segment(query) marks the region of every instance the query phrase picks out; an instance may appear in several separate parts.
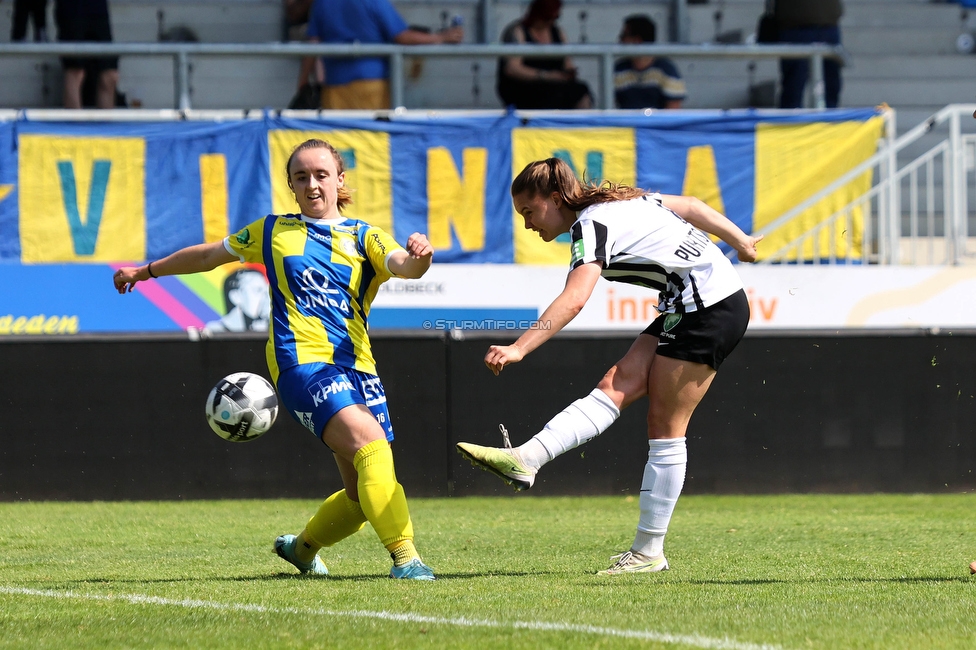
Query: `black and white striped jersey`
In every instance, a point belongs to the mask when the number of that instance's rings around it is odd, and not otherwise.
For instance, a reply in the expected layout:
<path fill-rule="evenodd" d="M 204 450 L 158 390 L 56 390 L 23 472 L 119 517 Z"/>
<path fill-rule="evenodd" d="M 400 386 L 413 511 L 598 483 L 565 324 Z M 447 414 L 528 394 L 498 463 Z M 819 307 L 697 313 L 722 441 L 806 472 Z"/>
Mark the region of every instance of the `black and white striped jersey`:
<path fill-rule="evenodd" d="M 642 286 L 660 291 L 658 311 L 682 313 L 691 312 L 713 305 L 744 287 L 731 262 L 707 235 L 664 206 L 658 194 L 635 199 L 597 204 L 583 210 L 571 228 L 572 246 L 571 268 L 594 261 L 602 264 L 602 276 L 608 280 Z"/>

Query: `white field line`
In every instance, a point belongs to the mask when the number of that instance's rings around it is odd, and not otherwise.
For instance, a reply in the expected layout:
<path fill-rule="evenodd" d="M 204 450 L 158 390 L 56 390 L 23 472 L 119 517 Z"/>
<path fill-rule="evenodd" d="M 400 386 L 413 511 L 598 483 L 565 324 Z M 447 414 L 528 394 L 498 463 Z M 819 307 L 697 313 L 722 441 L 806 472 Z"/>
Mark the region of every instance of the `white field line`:
<path fill-rule="evenodd" d="M 0 586 L 0 594 L 18 595 L 67 600 L 86 600 L 129 603 L 140 605 L 155 605 L 237 612 L 251 612 L 263 614 L 292 614 L 304 616 L 315 615 L 319 616 L 372 619 L 410 623 L 417 623 L 466 627 L 507 629 L 521 629 L 533 631 L 568 632 L 601 636 L 629 638 L 715 650 L 782 650 L 779 646 L 762 644 L 745 643 L 726 638 L 714 638 L 697 635 L 684 635 L 638 630 L 629 630 L 585 625 L 536 621 L 495 621 L 486 619 L 448 618 L 415 614 L 356 610 L 343 611 L 313 608 L 276 607 L 239 603 L 225 603 L 203 600 L 184 599 L 180 600 L 135 594 L 112 594 L 106 595 L 53 590 L 45 590 Z"/>

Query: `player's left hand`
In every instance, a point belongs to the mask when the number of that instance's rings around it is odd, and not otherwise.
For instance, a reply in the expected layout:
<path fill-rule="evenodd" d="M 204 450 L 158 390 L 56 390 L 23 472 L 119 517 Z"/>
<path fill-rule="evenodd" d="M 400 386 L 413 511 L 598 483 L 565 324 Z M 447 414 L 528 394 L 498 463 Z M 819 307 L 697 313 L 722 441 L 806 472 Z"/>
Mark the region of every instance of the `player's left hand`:
<path fill-rule="evenodd" d="M 514 345 L 502 346 L 494 345 L 490 347 L 484 361 L 487 367 L 497 376 L 503 368 L 507 365 L 521 361 L 523 357 L 521 349 L 518 346 Z"/>
<path fill-rule="evenodd" d="M 420 233 L 413 233 L 407 240 L 405 248 L 412 258 L 419 259 L 426 257 L 430 257 L 433 253 L 433 248 L 426 236 Z"/>
<path fill-rule="evenodd" d="M 764 235 L 759 235 L 757 236 L 749 236 L 744 244 L 738 248 L 738 260 L 744 262 L 755 262 L 758 257 L 757 245 L 764 237 Z"/>

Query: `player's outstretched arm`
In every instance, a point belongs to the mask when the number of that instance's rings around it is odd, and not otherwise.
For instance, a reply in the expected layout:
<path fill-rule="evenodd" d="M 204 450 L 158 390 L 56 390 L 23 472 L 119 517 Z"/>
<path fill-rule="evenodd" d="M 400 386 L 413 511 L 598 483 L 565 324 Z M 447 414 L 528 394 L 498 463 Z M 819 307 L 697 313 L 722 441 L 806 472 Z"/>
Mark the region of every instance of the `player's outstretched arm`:
<path fill-rule="evenodd" d="M 433 248 L 426 236 L 420 233 L 414 233 L 408 238 L 404 251 L 397 251 L 392 254 L 388 263 L 391 272 L 400 277 L 415 279 L 422 277 L 431 266 L 433 253 Z"/>
<path fill-rule="evenodd" d="M 763 235 L 755 236 L 747 235 L 734 223 L 726 217 L 696 197 L 671 195 L 661 195 L 663 205 L 677 214 L 697 228 L 718 237 L 736 250 L 740 261 L 753 262 L 757 260 L 757 250 L 756 245 L 763 239 Z"/>
<path fill-rule="evenodd" d="M 518 362 L 549 339 L 564 327 L 582 310 L 599 279 L 602 267 L 600 262 L 590 262 L 578 266 L 569 273 L 564 289 L 530 328 L 520 336 L 516 342 L 507 346 L 491 346 L 484 360 L 487 367 L 496 375 L 507 365 Z"/>
<path fill-rule="evenodd" d="M 138 267 L 123 267 L 115 272 L 113 279 L 116 290 L 121 294 L 131 292 L 137 282 L 160 276 L 196 273 L 212 270 L 218 266 L 234 261 L 239 261 L 239 258 L 228 251 L 222 241 L 191 246 L 180 250 L 166 257 Z"/>

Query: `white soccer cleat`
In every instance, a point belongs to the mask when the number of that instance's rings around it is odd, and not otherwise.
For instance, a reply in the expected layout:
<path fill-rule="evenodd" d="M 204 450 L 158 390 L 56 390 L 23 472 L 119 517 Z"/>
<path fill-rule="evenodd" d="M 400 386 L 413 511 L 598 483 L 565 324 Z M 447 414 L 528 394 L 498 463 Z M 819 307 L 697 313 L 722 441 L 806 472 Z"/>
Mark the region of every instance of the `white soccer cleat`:
<path fill-rule="evenodd" d="M 614 575 L 628 573 L 650 573 L 664 571 L 669 569 L 669 564 L 663 554 L 653 558 L 649 558 L 642 554 L 631 551 L 628 551 L 611 557 L 612 564 L 608 569 L 597 572 L 600 575 Z"/>

